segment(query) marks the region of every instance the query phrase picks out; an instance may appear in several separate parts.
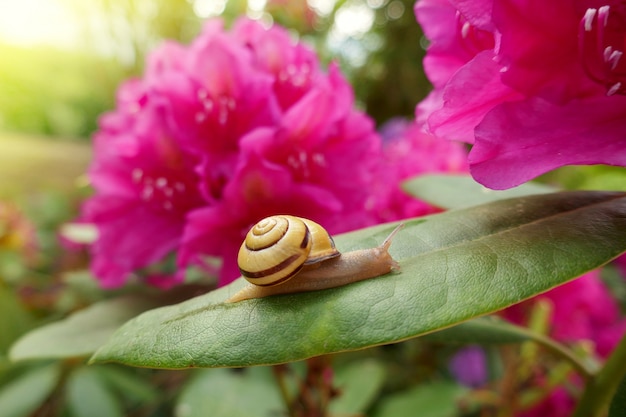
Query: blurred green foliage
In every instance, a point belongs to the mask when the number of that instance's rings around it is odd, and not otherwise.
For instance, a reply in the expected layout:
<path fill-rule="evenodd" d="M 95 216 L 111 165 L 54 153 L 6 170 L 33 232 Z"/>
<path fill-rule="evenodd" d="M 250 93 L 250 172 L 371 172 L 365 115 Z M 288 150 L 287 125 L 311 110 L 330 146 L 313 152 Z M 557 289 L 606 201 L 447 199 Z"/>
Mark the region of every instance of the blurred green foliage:
<path fill-rule="evenodd" d="M 0 129 L 42 135 L 74 138 L 87 136 L 95 130 L 97 117 L 104 109 L 112 107 L 115 87 L 124 74 L 123 69 L 114 61 L 76 52 L 70 52 L 50 47 L 34 47 L 26 49 L 13 46 L 0 44 L 0 54 L 3 58 L 0 68 Z"/>
<path fill-rule="evenodd" d="M 3 58 L 0 67 L 0 130 L 76 139 L 87 138 L 96 130 L 98 115 L 114 107 L 115 89 L 125 78 L 141 75 L 147 55 L 164 39 L 172 39 L 188 44 L 201 30 L 203 19 L 198 16 L 201 1 L 179 0 L 98 0 L 90 1 L 64 0 L 64 4 L 72 9 L 83 33 L 82 48 L 71 51 L 48 46 L 20 47 L 0 43 L 0 54 Z M 227 25 L 246 12 L 254 17 L 284 25 L 319 51 L 322 62 L 337 61 L 355 89 L 357 101 L 379 124 L 394 116 L 411 116 L 416 104 L 430 89 L 420 66 L 424 51 L 420 45 L 421 31 L 412 13 L 413 0 L 337 0 L 331 10 L 323 13 L 310 7 L 306 0 L 287 1 L 268 1 L 263 11 L 254 11 L 245 0 L 230 0 L 225 3 L 221 16 Z M 371 25 L 366 32 L 342 33 L 336 21 L 342 16 L 364 12 Z M 94 52 L 105 43 L 107 52 Z"/>

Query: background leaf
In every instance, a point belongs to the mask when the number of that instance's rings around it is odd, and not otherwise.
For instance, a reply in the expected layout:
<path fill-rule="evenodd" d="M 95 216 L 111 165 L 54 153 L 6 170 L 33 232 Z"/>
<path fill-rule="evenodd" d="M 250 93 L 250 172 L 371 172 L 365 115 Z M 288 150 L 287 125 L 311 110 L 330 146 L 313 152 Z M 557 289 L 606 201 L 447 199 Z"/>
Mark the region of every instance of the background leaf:
<path fill-rule="evenodd" d="M 103 382 L 101 378 L 98 374 L 98 368 L 93 368 L 81 367 L 71 374 L 68 380 L 67 387 L 67 400 L 69 408 L 73 417 L 121 417 L 124 415 L 120 403 Z"/>
<path fill-rule="evenodd" d="M 4 356 L 8 350 L 10 346 L 17 338 L 28 330 L 33 326 L 34 320 L 32 316 L 21 304 L 15 292 L 6 287 L 0 285 L 0 317 L 5 318 L 0 321 L 0 356 Z"/>
<path fill-rule="evenodd" d="M 541 184 L 528 182 L 517 187 L 506 190 L 491 190 L 478 183 L 471 177 L 467 175 L 424 175 L 404 182 L 401 187 L 408 193 L 435 206 L 446 209 L 463 208 L 510 198 L 549 193 L 557 191 L 555 188 Z"/>
<path fill-rule="evenodd" d="M 92 305 L 71 315 L 63 320 L 46 325 L 29 332 L 17 341 L 11 348 L 9 356 L 14 361 L 27 359 L 60 358 L 78 357 L 90 355 L 107 340 L 116 329 L 128 320 L 149 308 L 154 307 L 153 303 L 143 298 L 129 296 L 103 301 Z"/>
<path fill-rule="evenodd" d="M 467 391 L 467 389 L 451 382 L 440 382 L 436 383 L 419 385 L 404 392 L 386 397 L 376 409 L 372 415 L 375 417 L 412 417 L 416 416 L 425 417 L 452 417 L 460 414 L 457 403 Z"/>
<path fill-rule="evenodd" d="M 231 370 L 223 369 L 207 370 L 199 372 L 185 388 L 176 406 L 176 417 L 204 417 L 208 415 L 224 417 L 269 417 L 284 414 L 284 406 L 275 384 L 269 368 L 259 368 L 236 373 Z"/>
<path fill-rule="evenodd" d="M 30 416 L 44 401 L 50 395 L 57 383 L 60 377 L 60 364 L 53 364 L 40 367 L 36 367 L 0 388 L 0 412 L 3 417 L 23 417 Z"/>
<path fill-rule="evenodd" d="M 128 365 L 169 368 L 243 366 L 289 362 L 328 353 L 353 350 L 399 341 L 445 328 L 469 319 L 496 311 L 550 289 L 607 262 L 626 250 L 626 197 L 622 193 L 572 192 L 533 196 L 496 202 L 409 221 L 393 243 L 391 253 L 401 264 L 402 272 L 329 290 L 272 297 L 227 304 L 222 302 L 244 285 L 241 279 L 226 287 L 179 304 L 149 311 L 126 323 L 92 358 L 93 362 L 117 361 Z M 339 236 L 335 242 L 342 251 L 378 245 L 395 226 L 387 224 Z"/>
<path fill-rule="evenodd" d="M 626 409 L 626 378 L 623 378 L 620 383 L 614 396 L 611 402 L 608 417 L 623 417 Z"/>
<path fill-rule="evenodd" d="M 335 375 L 334 386 L 340 390 L 340 395 L 330 403 L 329 409 L 332 415 L 350 415 L 364 413 L 375 399 L 382 388 L 385 380 L 386 374 L 385 368 L 383 364 L 372 359 L 361 361 L 354 361 L 350 363 L 336 368 Z"/>
<path fill-rule="evenodd" d="M 498 344 L 519 343 L 533 339 L 533 334 L 529 329 L 517 326 L 496 317 L 480 317 L 457 325 L 446 329 L 423 336 L 424 340 L 449 344 Z"/>

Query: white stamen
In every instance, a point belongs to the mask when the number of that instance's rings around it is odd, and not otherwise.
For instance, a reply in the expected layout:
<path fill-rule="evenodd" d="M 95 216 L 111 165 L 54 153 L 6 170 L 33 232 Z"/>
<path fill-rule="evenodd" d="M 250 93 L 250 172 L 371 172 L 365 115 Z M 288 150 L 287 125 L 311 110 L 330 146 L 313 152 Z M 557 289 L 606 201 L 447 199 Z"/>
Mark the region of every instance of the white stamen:
<path fill-rule="evenodd" d="M 621 87 L 621 82 L 616 82 L 612 87 L 611 86 L 607 92 L 607 96 L 611 96 L 615 94 Z"/>
<path fill-rule="evenodd" d="M 162 188 L 166 186 L 167 184 L 167 179 L 163 177 L 158 177 L 160 178 L 157 178 L 155 183 L 157 187 L 158 188 Z"/>
<path fill-rule="evenodd" d="M 139 112 L 141 108 L 141 106 L 137 103 L 136 102 L 131 104 L 128 107 L 128 112 L 132 114 L 135 114 Z"/>
<path fill-rule="evenodd" d="M 598 10 L 594 8 L 589 8 L 585 13 L 583 18 L 584 24 L 584 28 L 586 32 L 590 32 L 592 29 L 593 22 L 595 18 L 596 14 Z"/>
<path fill-rule="evenodd" d="M 461 34 L 463 38 L 467 38 L 468 35 L 471 28 L 471 26 L 469 22 L 465 22 L 462 26 L 461 30 Z"/>
<path fill-rule="evenodd" d="M 211 112 L 214 106 L 214 103 L 212 99 L 208 98 L 202 101 L 204 107 L 207 112 Z"/>
<path fill-rule="evenodd" d="M 169 201 L 165 201 L 163 204 L 164 209 L 169 211 L 173 209 L 173 204 Z"/>
<path fill-rule="evenodd" d="M 616 69 L 623 54 L 623 52 L 621 51 L 616 50 L 611 53 L 611 54 L 609 58 L 610 67 L 612 71 Z"/>
<path fill-rule="evenodd" d="M 602 22 L 604 28 L 605 27 L 606 27 L 608 23 L 609 14 L 610 6 L 606 5 L 599 8 L 598 19 L 598 20 Z"/>
<path fill-rule="evenodd" d="M 167 187 L 163 189 L 163 193 L 168 197 L 172 197 L 174 192 L 175 191 L 171 188 Z"/>
<path fill-rule="evenodd" d="M 152 186 L 145 186 L 142 191 L 141 195 L 141 199 L 145 201 L 150 199 L 152 196 L 154 191 Z"/>
<path fill-rule="evenodd" d="M 141 169 L 137 168 L 134 168 L 132 172 L 132 178 L 135 183 L 138 183 L 141 179 L 143 175 L 143 171 Z"/>
<path fill-rule="evenodd" d="M 176 182 L 174 185 L 175 189 L 180 192 L 183 192 L 185 189 L 185 184 L 181 182 Z"/>
<path fill-rule="evenodd" d="M 324 167 L 322 166 L 326 166 L 326 162 L 325 157 L 323 154 L 319 153 L 314 153 L 312 156 L 313 161 L 318 165 Z"/>
<path fill-rule="evenodd" d="M 218 122 L 221 126 L 222 125 L 226 124 L 228 117 L 228 111 L 226 108 L 222 107 L 220 110 L 218 118 Z"/>
<path fill-rule="evenodd" d="M 287 159 L 287 163 L 292 167 L 297 169 L 299 166 L 299 162 L 292 156 L 294 155 L 289 155 Z"/>
<path fill-rule="evenodd" d="M 195 119 L 196 123 L 202 123 L 206 118 L 206 114 L 202 112 L 198 112 L 197 114 L 196 112 Z"/>
<path fill-rule="evenodd" d="M 204 101 L 208 96 L 208 92 L 204 89 L 199 89 L 197 93 L 197 96 L 200 101 Z"/>

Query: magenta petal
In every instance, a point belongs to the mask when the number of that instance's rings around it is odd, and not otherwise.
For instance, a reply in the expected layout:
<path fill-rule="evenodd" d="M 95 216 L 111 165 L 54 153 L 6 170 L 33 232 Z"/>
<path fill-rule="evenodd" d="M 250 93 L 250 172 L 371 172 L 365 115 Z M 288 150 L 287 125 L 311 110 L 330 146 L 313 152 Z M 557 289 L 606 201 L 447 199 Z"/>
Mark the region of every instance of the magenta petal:
<path fill-rule="evenodd" d="M 464 17 L 466 19 L 474 26 L 483 30 L 493 31 L 492 12 L 494 1 L 492 0 L 450 0 Z"/>
<path fill-rule="evenodd" d="M 480 53 L 471 61 L 456 73 L 444 89 L 443 98 L 443 107 L 439 110 L 435 111 L 428 120 L 431 131 L 439 136 L 449 139 L 473 143 L 473 130 L 493 107 L 503 102 L 521 98 L 519 94 L 500 82 L 500 67 L 494 62 L 492 51 L 485 51 Z"/>
<path fill-rule="evenodd" d="M 131 272 L 147 266 L 160 260 L 177 246 L 183 226 L 182 219 L 178 221 L 168 217 L 156 215 L 144 206 L 136 202 L 119 200 L 105 197 L 94 197 L 85 204 L 85 216 L 94 220 L 99 229 L 99 236 L 92 248 L 93 258 L 91 268 L 103 287 L 112 288 L 123 285 Z"/>
<path fill-rule="evenodd" d="M 501 34 L 501 44 L 498 51 L 499 61 L 503 68 L 502 79 L 506 84 L 528 96 L 537 95 L 554 102 L 561 103 L 573 98 L 585 96 L 591 92 L 600 90 L 599 86 L 591 82 L 583 71 L 578 52 L 578 26 L 585 9 L 582 3 L 569 0 L 508 0 L 494 2 L 493 20 Z"/>
<path fill-rule="evenodd" d="M 469 158 L 472 175 L 479 182 L 488 187 L 495 189 L 504 189 L 516 186 L 550 170 L 565 165 L 577 165 L 604 164 L 626 166 L 626 96 L 601 96 L 582 100 L 574 100 L 563 106 L 558 106 L 541 99 L 536 99 L 502 104 L 488 113 L 476 129 L 476 141 Z"/>

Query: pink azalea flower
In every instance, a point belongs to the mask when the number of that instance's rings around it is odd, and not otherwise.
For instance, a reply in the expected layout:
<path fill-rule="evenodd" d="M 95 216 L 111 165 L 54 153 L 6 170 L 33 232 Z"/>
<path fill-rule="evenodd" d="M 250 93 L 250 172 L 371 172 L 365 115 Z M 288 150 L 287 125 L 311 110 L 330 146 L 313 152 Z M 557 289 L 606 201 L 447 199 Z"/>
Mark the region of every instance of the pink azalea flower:
<path fill-rule="evenodd" d="M 626 321 L 620 315 L 619 306 L 599 277 L 599 271 L 596 270 L 568 283 L 555 288 L 530 300 L 511 307 L 504 311 L 504 317 L 514 322 L 522 324 L 526 323 L 528 310 L 536 300 L 549 300 L 553 306 L 550 335 L 557 340 L 564 342 L 573 342 L 581 340 L 587 340 L 594 343 L 597 354 L 602 357 L 607 357 L 619 341 L 626 330 Z"/>
<path fill-rule="evenodd" d="M 323 71 L 314 53 L 304 45 L 293 41 L 284 29 L 276 27 L 266 29 L 256 22 L 244 19 L 237 22 L 230 32 L 225 32 L 220 21 L 208 21 L 202 34 L 188 47 L 168 42 L 151 55 L 146 72 L 141 79 L 129 82 L 120 88 L 116 110 L 101 117 L 99 131 L 95 137 L 95 158 L 89 172 L 96 193 L 85 205 L 82 220 L 96 224 L 100 236 L 92 247 L 92 270 L 105 287 L 121 286 L 134 271 L 148 270 L 171 254 L 177 254 L 176 270 L 145 277 L 146 282 L 163 287 L 181 280 L 188 265 L 199 265 L 220 276 L 220 285 L 239 277 L 235 262 L 238 247 L 250 226 L 268 214 L 285 213 L 309 217 L 325 225 L 332 234 L 372 224 L 376 218 L 366 204 L 371 197 L 369 188 L 381 163 L 381 143 L 370 118 L 355 109 L 352 90 L 333 64 L 327 72 Z M 223 265 L 218 269 L 209 258 L 221 258 Z"/>
<path fill-rule="evenodd" d="M 515 414 L 516 417 L 542 417 L 546 416 L 555 417 L 569 417 L 574 409 L 576 402 L 564 387 L 556 387 L 544 400 L 524 411 Z"/>
<path fill-rule="evenodd" d="M 401 189 L 401 181 L 424 174 L 447 173 L 468 173 L 467 152 L 462 144 L 450 141 L 445 141 L 424 132 L 419 123 L 397 118 L 388 122 L 379 130 L 383 140 L 383 168 L 379 176 L 380 191 L 378 191 L 380 204 L 375 208 L 379 221 L 384 222 L 431 214 L 441 210 L 427 203 L 410 196 Z"/>
<path fill-rule="evenodd" d="M 371 120 L 352 109 L 352 99 L 350 89 L 335 67 L 331 67 L 327 79 L 317 84 L 284 114 L 282 120 L 273 127 L 257 129 L 240 139 L 240 153 L 234 174 L 222 189 L 220 204 L 208 206 L 190 214 L 180 257 L 181 264 L 198 263 L 207 252 L 223 258 L 223 280 L 231 280 L 239 275 L 234 255 L 247 231 L 255 222 L 266 216 L 284 212 L 310 218 L 321 223 L 332 233 L 339 233 L 374 223 L 373 214 L 364 208 L 370 196 L 368 185 L 372 183 L 380 162 L 380 139 L 375 133 Z"/>
<path fill-rule="evenodd" d="M 549 301 L 553 306 L 550 330 L 550 337 L 565 343 L 570 343 L 583 340 L 591 342 L 595 348 L 595 352 L 599 357 L 606 358 L 612 351 L 626 332 L 626 321 L 620 314 L 619 306 L 599 277 L 599 271 L 595 270 L 567 284 L 562 285 L 532 299 L 509 308 L 502 312 L 504 317 L 516 323 L 524 325 L 528 322 L 528 311 L 537 300 Z M 573 410 L 576 401 L 566 389 L 558 386 L 543 400 L 529 409 L 516 415 L 521 417 L 544 416 L 569 416 Z M 580 380 L 571 378 L 571 385 L 580 386 Z M 537 384 L 541 386 L 543 375 L 536 377 Z"/>
<path fill-rule="evenodd" d="M 435 88 L 431 95 L 417 107 L 418 118 L 428 121 L 431 130 L 437 135 L 474 144 L 469 159 L 471 172 L 476 180 L 491 188 L 502 189 L 518 185 L 554 168 L 570 164 L 605 164 L 626 166 L 625 139 L 623 133 L 626 129 L 626 64 L 622 58 L 626 28 L 626 6 L 623 1 L 556 0 L 548 3 L 529 0 L 420 0 L 415 7 L 416 15 L 431 42 L 425 62 L 425 69 Z"/>
<path fill-rule="evenodd" d="M 164 122 L 162 110 L 149 99 L 145 88 L 140 82 L 132 81 L 121 87 L 118 93 L 118 109 L 100 119 L 100 130 L 95 137 L 95 157 L 89 172 L 96 195 L 87 201 L 83 209 L 83 221 L 93 222 L 98 226 L 99 236 L 92 248 L 92 271 L 104 287 L 115 287 L 123 284 L 130 272 L 157 262 L 176 248 L 185 224 L 185 217 L 188 211 L 204 203 L 197 186 L 198 177 L 193 168 L 197 161 L 195 156 L 181 149 Z"/>

